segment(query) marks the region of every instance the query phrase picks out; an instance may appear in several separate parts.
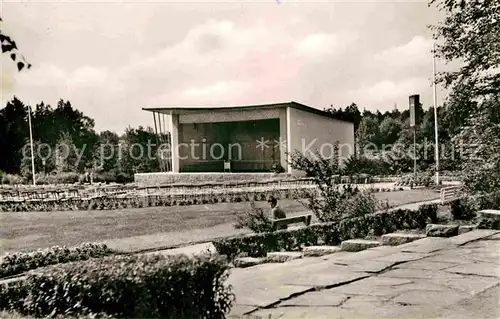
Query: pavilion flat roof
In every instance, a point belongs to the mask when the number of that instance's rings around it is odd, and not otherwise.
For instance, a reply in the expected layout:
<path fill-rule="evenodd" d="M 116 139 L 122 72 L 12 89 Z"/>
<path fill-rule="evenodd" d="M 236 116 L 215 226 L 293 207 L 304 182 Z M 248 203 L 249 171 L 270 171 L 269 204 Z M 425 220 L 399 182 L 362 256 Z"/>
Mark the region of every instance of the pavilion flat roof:
<path fill-rule="evenodd" d="M 146 111 L 163 113 L 168 114 L 178 114 L 195 113 L 215 111 L 234 111 L 253 110 L 274 108 L 287 107 L 291 107 L 299 110 L 342 121 L 352 123 L 352 122 L 335 116 L 328 112 L 318 109 L 294 101 L 288 102 L 256 105 L 234 106 L 179 106 L 157 107 L 147 107 L 141 109 Z"/>

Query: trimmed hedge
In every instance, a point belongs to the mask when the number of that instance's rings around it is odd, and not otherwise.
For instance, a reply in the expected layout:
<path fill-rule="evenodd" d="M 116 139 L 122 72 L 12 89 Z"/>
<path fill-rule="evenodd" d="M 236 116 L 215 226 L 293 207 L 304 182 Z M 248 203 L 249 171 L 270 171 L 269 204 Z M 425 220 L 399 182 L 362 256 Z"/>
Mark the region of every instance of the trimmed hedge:
<path fill-rule="evenodd" d="M 168 195 L 157 195 L 126 197 L 105 196 L 88 199 L 68 199 L 52 200 L 48 201 L 44 200 L 18 201 L 6 201 L 0 202 L 0 211 L 9 212 L 44 211 L 60 211 L 83 210 L 105 210 L 165 206 L 182 206 L 202 204 L 209 204 L 235 202 L 267 201 L 270 195 L 278 199 L 293 199 L 306 198 L 309 193 L 315 190 L 307 189 L 281 189 L 262 192 L 246 191 L 224 194 L 190 194 Z"/>
<path fill-rule="evenodd" d="M 226 260 L 218 256 L 204 255 L 190 258 L 184 255 L 166 256 L 156 254 L 136 256 L 115 256 L 57 265 L 48 267 L 29 275 L 26 279 L 0 286 L 0 310 L 17 312 L 23 315 L 38 317 L 55 316 L 59 315 L 72 316 L 94 314 L 105 314 L 113 317 L 190 319 L 203 318 L 224 318 L 224 314 L 228 312 L 234 300 L 230 287 L 223 284 L 227 278 L 229 266 Z"/>
<path fill-rule="evenodd" d="M 26 271 L 55 264 L 88 259 L 93 258 L 106 256 L 112 254 L 112 250 L 108 248 L 105 244 L 99 243 L 85 243 L 78 246 L 72 247 L 71 248 L 55 246 L 41 250 L 30 252 L 21 252 L 9 253 L 3 256 L 0 260 L 0 278 L 19 274 Z"/>
<path fill-rule="evenodd" d="M 437 222 L 437 205 L 423 205 L 417 210 L 399 209 L 342 220 L 338 223 L 333 222 L 316 224 L 306 227 L 302 227 L 294 229 L 245 235 L 218 240 L 213 243 L 219 253 L 232 259 L 243 253 L 253 257 L 264 257 L 268 252 L 301 250 L 303 246 L 309 246 L 321 244 L 330 245 L 338 245 L 341 241 L 356 238 L 363 238 L 369 235 L 378 236 L 403 229 L 425 229 L 427 222 Z"/>

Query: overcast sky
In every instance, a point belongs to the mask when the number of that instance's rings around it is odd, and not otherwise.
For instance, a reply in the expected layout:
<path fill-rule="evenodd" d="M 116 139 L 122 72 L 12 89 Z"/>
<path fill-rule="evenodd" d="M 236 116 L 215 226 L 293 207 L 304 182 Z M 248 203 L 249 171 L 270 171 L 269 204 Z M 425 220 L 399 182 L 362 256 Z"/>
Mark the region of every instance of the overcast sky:
<path fill-rule="evenodd" d="M 37 103 L 41 101 L 54 105 L 60 98 L 71 101 L 72 105 L 96 120 L 96 130 L 110 129 L 122 133 L 126 126 L 153 125 L 152 113 L 141 111 L 142 107 L 185 105 L 215 106 L 261 104 L 294 100 L 320 109 L 330 105 L 345 106 L 353 102 L 366 109 L 383 111 L 393 109 L 396 102 L 399 109 L 407 109 L 409 94 L 420 94 L 425 107 L 432 105 L 432 79 L 431 33 L 426 26 L 441 20 L 440 14 L 424 1 L 279 1 L 200 1 L 194 2 L 140 1 L 128 3 L 86 1 L 82 2 L 12 2 L 4 0 L 2 5 L 3 31 L 14 38 L 22 52 L 33 65 L 30 71 L 18 73 L 6 55 L 2 56 L 2 105 L 16 95 L 25 102 Z"/>

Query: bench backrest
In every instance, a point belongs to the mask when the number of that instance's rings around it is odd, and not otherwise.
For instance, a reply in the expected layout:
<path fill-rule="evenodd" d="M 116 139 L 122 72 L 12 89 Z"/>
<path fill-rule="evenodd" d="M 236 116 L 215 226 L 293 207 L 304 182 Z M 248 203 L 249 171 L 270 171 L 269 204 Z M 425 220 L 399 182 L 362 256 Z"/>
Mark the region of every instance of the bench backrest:
<path fill-rule="evenodd" d="M 441 198 L 441 203 L 444 204 L 452 200 L 456 199 L 460 197 L 462 193 L 462 188 L 459 186 L 449 186 L 441 189 L 441 194 L 440 192 Z"/>
<path fill-rule="evenodd" d="M 312 215 L 300 215 L 302 216 L 297 216 L 280 219 L 274 220 L 273 223 L 273 228 L 276 229 L 280 226 L 281 226 L 298 223 L 303 223 L 307 226 L 309 226 L 311 221 Z"/>

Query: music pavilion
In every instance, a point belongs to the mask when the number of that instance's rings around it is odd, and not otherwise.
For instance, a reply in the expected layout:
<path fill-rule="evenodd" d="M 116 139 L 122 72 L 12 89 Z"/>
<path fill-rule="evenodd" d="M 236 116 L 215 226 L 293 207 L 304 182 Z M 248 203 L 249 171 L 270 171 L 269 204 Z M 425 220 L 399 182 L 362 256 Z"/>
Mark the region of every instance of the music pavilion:
<path fill-rule="evenodd" d="M 318 149 L 325 157 L 331 156 L 333 147 L 336 141 L 343 145 L 340 149 L 341 157 L 346 157 L 354 152 L 354 124 L 334 117 L 330 113 L 295 102 L 261 105 L 216 107 L 171 107 L 143 108 L 143 110 L 152 112 L 154 116 L 156 133 L 161 135 L 169 131 L 171 139 L 169 159 L 170 173 L 255 173 L 270 172 L 274 166 L 281 165 L 285 172 L 300 176 L 300 172 L 294 172 L 288 163 L 287 156 L 295 150 L 303 152 L 313 152 Z"/>

